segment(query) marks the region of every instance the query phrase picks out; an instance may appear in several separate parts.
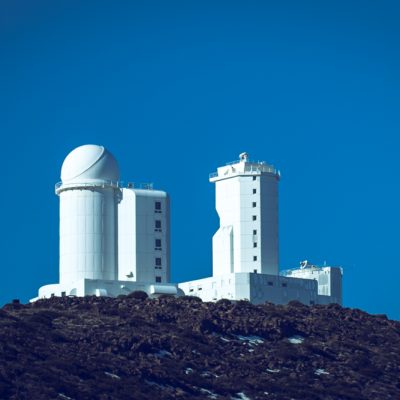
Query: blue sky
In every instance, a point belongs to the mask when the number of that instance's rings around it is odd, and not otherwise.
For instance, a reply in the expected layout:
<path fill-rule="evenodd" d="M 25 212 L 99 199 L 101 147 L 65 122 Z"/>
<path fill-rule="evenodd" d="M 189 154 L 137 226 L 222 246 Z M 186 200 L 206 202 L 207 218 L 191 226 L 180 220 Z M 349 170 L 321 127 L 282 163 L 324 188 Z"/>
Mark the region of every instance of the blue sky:
<path fill-rule="evenodd" d="M 400 7 L 396 1 L 181 1 L 41 1 L 4 0 L 0 2 L 0 112 L 2 191 L 0 203 L 2 212 L 0 304 L 19 298 L 26 302 L 42 284 L 58 282 L 58 199 L 53 192 L 64 156 L 75 147 L 86 143 L 104 144 L 119 160 L 123 181 L 150 182 L 170 193 L 172 212 L 172 278 L 175 282 L 211 275 L 211 237 L 218 227 L 213 185 L 208 182 L 208 174 L 246 150 L 255 159 L 265 160 L 281 170 L 280 195 L 280 269 L 295 267 L 301 259 L 344 266 L 344 305 L 400 319 L 400 262 L 398 257 L 400 216 L 399 154 L 400 58 Z"/>

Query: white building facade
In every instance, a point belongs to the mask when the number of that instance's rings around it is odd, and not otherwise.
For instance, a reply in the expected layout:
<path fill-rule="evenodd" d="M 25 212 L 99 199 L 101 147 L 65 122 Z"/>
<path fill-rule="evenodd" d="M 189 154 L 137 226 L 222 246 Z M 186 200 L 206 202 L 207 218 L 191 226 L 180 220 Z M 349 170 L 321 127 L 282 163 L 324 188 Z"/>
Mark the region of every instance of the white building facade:
<path fill-rule="evenodd" d="M 82 296 L 88 295 L 109 296 L 116 296 L 138 290 L 145 290 L 149 295 L 168 294 L 178 294 L 178 286 L 169 283 L 170 270 L 169 215 L 169 199 L 166 192 L 153 190 L 149 185 L 145 188 L 134 188 L 132 183 L 128 188 L 122 188 L 117 160 L 104 147 L 95 145 L 83 145 L 74 150 L 65 158 L 61 171 L 61 182 L 56 185 L 56 193 L 60 198 L 60 280 L 58 284 L 47 285 L 40 288 L 38 297 L 34 299 L 71 295 Z"/>
<path fill-rule="evenodd" d="M 216 183 L 216 209 L 220 219 L 220 227 L 213 238 L 213 276 L 178 284 L 186 295 L 195 295 L 206 301 L 215 301 L 225 298 L 233 300 L 248 300 L 255 304 L 270 302 L 277 304 L 285 304 L 294 299 L 308 305 L 315 304 L 342 303 L 342 269 L 337 267 L 319 267 L 303 264 L 301 268 L 287 271 L 280 276 L 279 272 L 278 199 L 278 183 L 281 175 L 274 167 L 263 162 L 250 161 L 247 153 L 241 153 L 238 161 L 218 168 L 216 173 L 210 174 L 210 182 Z"/>
<path fill-rule="evenodd" d="M 250 162 L 247 153 L 242 153 L 238 162 L 218 168 L 217 173 L 210 175 L 210 182 L 215 182 L 216 192 L 216 209 L 220 219 L 220 227 L 213 238 L 213 276 L 230 273 L 249 272 L 278 275 L 279 255 L 278 230 L 278 191 L 279 173 L 274 167 L 261 162 Z"/>
<path fill-rule="evenodd" d="M 84 145 L 73 150 L 65 159 L 61 171 L 61 182 L 56 185 L 56 193 L 60 199 L 60 283 L 40 287 L 38 296 L 30 301 L 57 296 L 117 296 L 141 289 L 154 297 L 162 294 L 177 295 L 195 295 L 208 302 L 223 299 L 240 300 L 245 299 L 257 304 L 268 301 L 277 304 L 284 304 L 295 299 L 305 304 L 315 304 L 342 303 L 342 269 L 338 267 L 318 267 L 302 261 L 300 268 L 279 273 L 278 198 L 279 171 L 264 162 L 250 161 L 247 153 L 240 154 L 238 161 L 218 168 L 216 173 L 210 175 L 210 182 L 215 183 L 216 191 L 216 209 L 220 219 L 220 225 L 212 240 L 213 250 L 213 276 L 178 284 L 170 283 L 170 202 L 167 192 L 153 189 L 151 185 L 136 187 L 131 183 L 125 187 L 121 184 L 118 165 L 113 155 L 102 146 Z"/>
<path fill-rule="evenodd" d="M 118 280 L 125 280 L 143 282 L 170 283 L 170 227 L 169 217 L 170 213 L 169 198 L 166 192 L 146 189 L 123 188 L 121 201 L 118 210 Z"/>

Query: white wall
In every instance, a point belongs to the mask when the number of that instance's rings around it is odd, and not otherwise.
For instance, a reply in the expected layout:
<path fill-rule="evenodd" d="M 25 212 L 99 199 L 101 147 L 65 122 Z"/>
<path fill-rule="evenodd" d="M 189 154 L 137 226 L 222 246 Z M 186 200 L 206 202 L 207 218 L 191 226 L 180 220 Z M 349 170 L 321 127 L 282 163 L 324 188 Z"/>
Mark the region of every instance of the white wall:
<path fill-rule="evenodd" d="M 321 304 L 332 302 L 342 304 L 342 271 L 340 267 L 318 267 L 313 266 L 305 268 L 290 270 L 285 272 L 287 276 L 300 279 L 316 280 L 318 287 L 318 296 L 319 294 Z"/>
<path fill-rule="evenodd" d="M 148 295 L 155 296 L 163 294 L 176 295 L 181 295 L 184 293 L 174 284 L 156 284 L 153 282 L 141 282 L 127 281 L 109 280 L 87 279 L 82 279 L 73 283 L 63 284 L 57 284 L 47 285 L 40 288 L 39 291 L 38 297 L 30 300 L 32 302 L 42 298 L 50 298 L 54 296 L 58 297 L 69 296 L 77 296 L 81 297 L 86 296 L 105 296 L 116 297 L 122 294 L 126 295 L 134 291 L 145 291 Z"/>
<path fill-rule="evenodd" d="M 118 280 L 128 280 L 140 282 L 155 282 L 158 278 L 162 284 L 170 281 L 170 247 L 169 198 L 165 192 L 153 190 L 133 189 L 122 189 L 122 199 L 119 205 L 118 226 L 118 253 L 119 263 Z M 155 209 L 156 202 L 162 203 L 160 211 Z M 161 248 L 155 246 L 157 239 L 161 240 Z M 160 221 L 162 228 L 156 228 L 156 221 Z M 156 259 L 161 259 L 161 265 L 157 265 Z"/>
<path fill-rule="evenodd" d="M 117 214 L 117 189 L 109 187 L 95 187 L 91 188 L 84 188 L 64 190 L 59 194 L 60 198 L 60 283 L 70 283 L 84 278 L 93 279 L 116 279 L 117 255 L 117 232 L 116 228 Z"/>
<path fill-rule="evenodd" d="M 307 305 L 336 303 L 341 304 L 341 300 L 334 296 L 323 296 L 318 294 L 318 282 L 314 279 L 310 279 L 292 278 L 283 276 L 251 273 L 231 273 L 178 284 L 179 288 L 187 295 L 191 295 L 199 297 L 204 301 L 216 301 L 223 298 L 231 300 L 248 300 L 255 304 L 261 304 L 267 301 L 276 304 L 286 304 L 290 301 L 295 300 L 299 301 Z"/>

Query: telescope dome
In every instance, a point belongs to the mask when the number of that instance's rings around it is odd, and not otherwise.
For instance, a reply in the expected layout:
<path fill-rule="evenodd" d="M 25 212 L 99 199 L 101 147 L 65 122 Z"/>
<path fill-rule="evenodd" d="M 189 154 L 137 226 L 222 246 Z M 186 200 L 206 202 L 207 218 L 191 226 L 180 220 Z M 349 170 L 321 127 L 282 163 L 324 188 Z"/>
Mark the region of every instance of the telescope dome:
<path fill-rule="evenodd" d="M 61 179 L 63 183 L 70 182 L 79 182 L 99 180 L 118 181 L 120 175 L 117 161 L 114 157 L 105 147 L 97 145 L 83 145 L 76 148 L 68 154 L 63 163 L 61 170 Z"/>

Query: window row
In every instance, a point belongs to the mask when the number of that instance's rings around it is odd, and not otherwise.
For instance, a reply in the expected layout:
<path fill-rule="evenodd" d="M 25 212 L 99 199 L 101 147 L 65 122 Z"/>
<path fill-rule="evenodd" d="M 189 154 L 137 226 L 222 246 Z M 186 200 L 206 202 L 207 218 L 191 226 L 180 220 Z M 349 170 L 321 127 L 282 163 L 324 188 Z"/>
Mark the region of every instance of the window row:
<path fill-rule="evenodd" d="M 274 286 L 274 283 L 272 281 L 268 281 L 268 286 Z M 287 283 L 286 282 L 282 282 L 284 283 L 281 283 L 282 288 L 283 287 L 287 287 Z"/>

